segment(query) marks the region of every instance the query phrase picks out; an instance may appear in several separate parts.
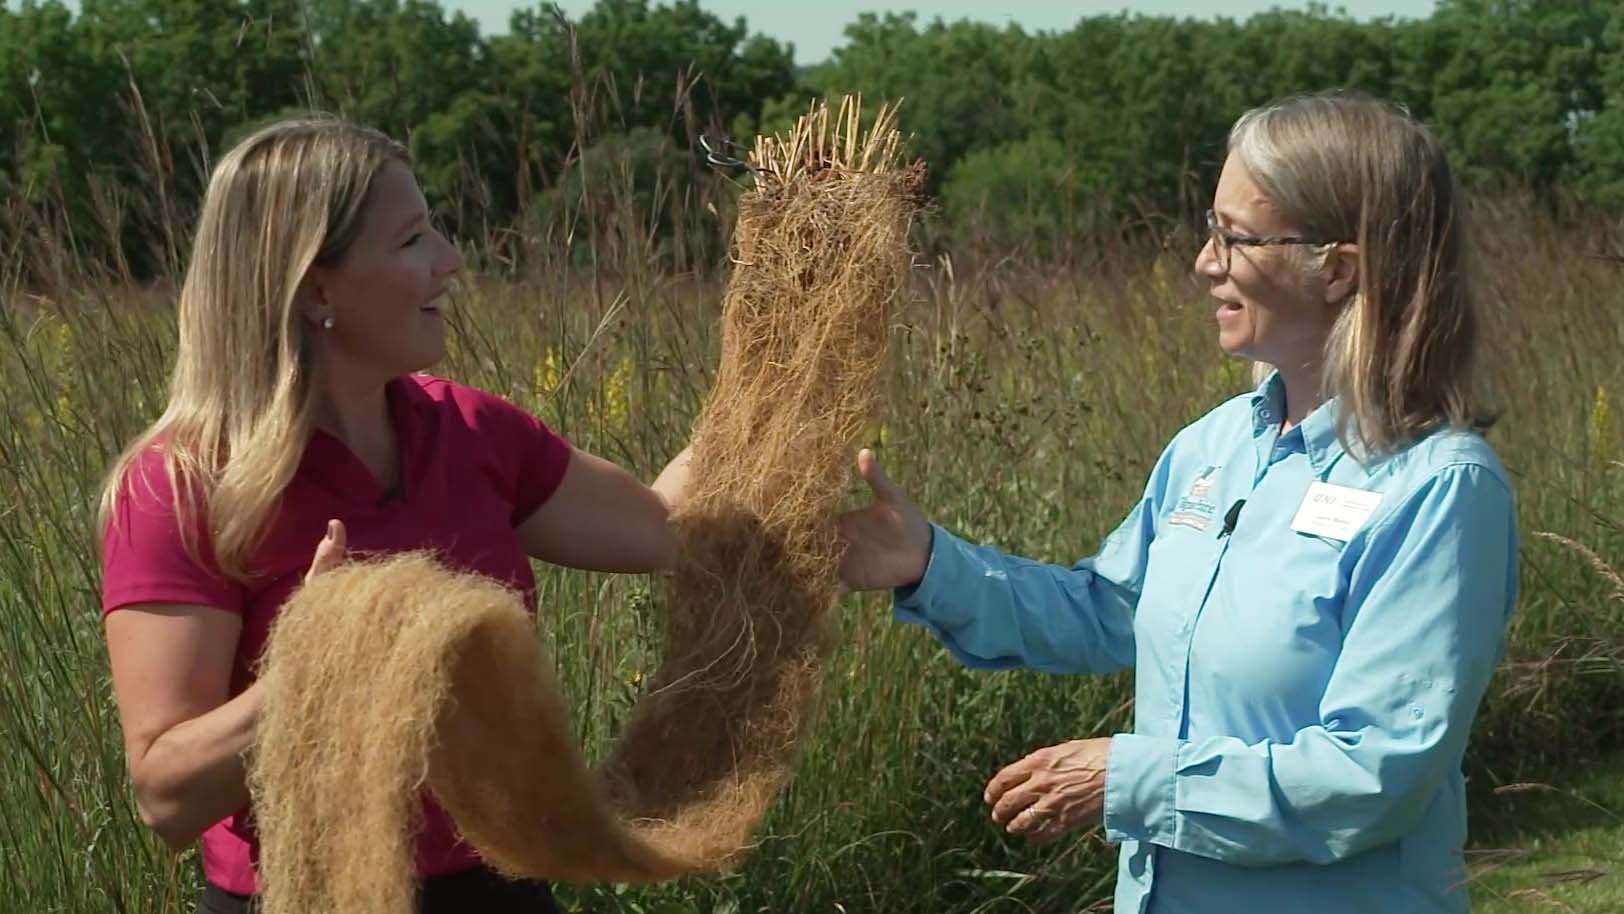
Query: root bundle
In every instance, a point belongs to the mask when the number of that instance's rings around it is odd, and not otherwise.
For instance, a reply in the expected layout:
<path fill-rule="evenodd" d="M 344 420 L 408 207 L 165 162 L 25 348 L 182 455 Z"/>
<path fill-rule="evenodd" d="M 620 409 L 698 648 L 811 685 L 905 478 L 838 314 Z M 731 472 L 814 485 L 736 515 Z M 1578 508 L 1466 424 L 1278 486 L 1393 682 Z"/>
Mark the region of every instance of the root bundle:
<path fill-rule="evenodd" d="M 848 99 L 837 115 L 817 105 L 786 138 L 758 138 L 751 158 L 756 187 L 741 200 L 731 279 L 723 303 L 723 350 L 716 383 L 696 425 L 689 495 L 673 519 L 681 542 L 676 566 L 660 578 L 665 624 L 660 666 L 599 770 L 590 772 L 573 740 L 566 707 L 517 595 L 488 580 L 453 572 L 423 554 L 350 564 L 315 578 L 282 609 L 261 666 L 267 697 L 249 773 L 261 838 L 262 905 L 267 914 L 351 910 L 407 913 L 412 906 L 411 837 L 422 789 L 428 788 L 487 862 L 510 875 L 566 880 L 652 881 L 731 866 L 746 852 L 762 817 L 787 778 L 817 710 L 821 662 L 832 644 L 829 611 L 837 599 L 840 546 L 833 520 L 857 440 L 873 413 L 884 363 L 890 314 L 908 270 L 907 235 L 922 185 L 922 166 L 900 163 L 900 136 L 887 109 L 865 133 L 857 104 Z"/>

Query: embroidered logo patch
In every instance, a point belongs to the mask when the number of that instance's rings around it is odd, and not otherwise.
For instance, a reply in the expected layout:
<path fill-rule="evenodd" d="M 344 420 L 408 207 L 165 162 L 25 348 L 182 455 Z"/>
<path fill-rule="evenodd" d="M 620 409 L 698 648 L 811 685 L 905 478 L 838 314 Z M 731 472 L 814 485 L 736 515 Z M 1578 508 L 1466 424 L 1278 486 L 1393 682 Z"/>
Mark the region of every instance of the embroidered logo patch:
<path fill-rule="evenodd" d="M 1209 495 L 1216 475 L 1221 466 L 1211 465 L 1206 467 L 1193 483 L 1188 493 L 1190 497 L 1203 498 Z"/>
<path fill-rule="evenodd" d="M 1198 531 L 1206 530 L 1217 512 L 1216 505 L 1209 498 L 1221 465 L 1210 465 L 1205 467 L 1192 484 L 1186 495 L 1180 498 L 1168 520 L 1169 525 L 1188 527 Z"/>

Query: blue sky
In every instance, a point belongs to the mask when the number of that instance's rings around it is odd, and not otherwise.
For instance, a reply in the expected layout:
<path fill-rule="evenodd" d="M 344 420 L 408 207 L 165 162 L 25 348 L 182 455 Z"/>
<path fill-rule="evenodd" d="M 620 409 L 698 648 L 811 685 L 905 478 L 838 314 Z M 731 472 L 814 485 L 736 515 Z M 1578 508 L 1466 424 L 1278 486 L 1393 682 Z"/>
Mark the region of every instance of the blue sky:
<path fill-rule="evenodd" d="M 1081 17 L 1127 11 L 1156 15 L 1212 17 L 1218 13 L 1240 19 L 1271 8 L 1306 9 L 1307 0 L 1137 0 L 1006 0 L 1000 5 L 980 0 L 941 0 L 913 3 L 879 3 L 860 0 L 819 0 L 815 2 L 723 0 L 702 0 L 701 5 L 726 21 L 743 16 L 752 30 L 794 44 L 796 63 L 809 64 L 825 59 L 832 48 L 842 43 L 842 28 L 862 12 L 915 10 L 923 22 L 939 16 L 949 21 L 967 18 L 1001 24 L 1013 22 L 1029 31 L 1068 29 Z M 439 0 L 448 11 L 461 11 L 479 21 L 484 34 L 506 32 L 509 15 L 514 8 L 535 8 L 537 0 Z M 1425 17 L 1433 10 L 1434 0 L 1351 0 L 1344 4 L 1330 3 L 1331 7 L 1344 6 L 1361 18 L 1386 16 Z M 559 5 L 573 18 L 593 7 L 593 0 L 560 0 Z"/>

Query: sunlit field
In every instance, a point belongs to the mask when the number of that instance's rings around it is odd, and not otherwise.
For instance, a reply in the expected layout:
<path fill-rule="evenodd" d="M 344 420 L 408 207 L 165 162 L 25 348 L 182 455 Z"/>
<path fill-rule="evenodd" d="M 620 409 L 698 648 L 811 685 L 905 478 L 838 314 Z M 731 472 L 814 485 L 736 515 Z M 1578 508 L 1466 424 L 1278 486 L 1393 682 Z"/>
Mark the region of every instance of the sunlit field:
<path fill-rule="evenodd" d="M 1490 436 L 1515 478 L 1523 538 L 1523 597 L 1467 762 L 1474 799 L 1474 886 L 1480 911 L 1624 909 L 1624 758 L 1624 585 L 1613 570 L 1624 564 L 1624 266 L 1597 256 L 1605 234 L 1579 216 L 1559 220 L 1520 200 L 1478 203 L 1488 377 L 1504 415 Z M 199 876 L 193 855 L 173 856 L 139 824 L 131 801 L 101 633 L 94 511 L 100 480 L 116 453 L 161 409 L 174 340 L 174 274 L 143 282 L 77 258 L 72 232 L 14 215 L 0 278 L 0 568 L 0 911 L 147 912 L 190 910 Z M 884 411 L 867 436 L 893 476 L 944 526 L 1016 552 L 1066 563 L 1089 554 L 1131 505 L 1162 446 L 1180 426 L 1250 385 L 1250 365 L 1224 359 L 1215 346 L 1210 304 L 1189 270 L 1199 239 L 1178 222 L 1068 249 L 982 249 L 937 220 L 921 228 L 914 282 L 894 328 Z M 987 776 L 1036 747 L 1130 726 L 1129 680 L 964 671 L 921 630 L 893 625 L 883 599 L 847 598 L 842 644 L 828 670 L 824 715 L 793 782 L 740 872 L 657 888 L 561 887 L 566 905 L 592 911 L 1030 912 L 1103 909 L 1110 897 L 1115 855 L 1096 832 L 1035 852 L 992 826 L 979 799 Z M 454 302 L 449 358 L 436 371 L 514 399 L 578 445 L 650 477 L 685 443 L 716 363 L 729 191 L 663 200 L 574 215 L 571 232 L 543 222 L 523 234 L 461 238 L 471 262 Z M 584 745 L 601 751 L 653 668 L 659 610 L 646 580 L 539 568 L 539 637 L 554 656 Z M 652 239 L 648 225 L 693 225 L 710 239 Z"/>

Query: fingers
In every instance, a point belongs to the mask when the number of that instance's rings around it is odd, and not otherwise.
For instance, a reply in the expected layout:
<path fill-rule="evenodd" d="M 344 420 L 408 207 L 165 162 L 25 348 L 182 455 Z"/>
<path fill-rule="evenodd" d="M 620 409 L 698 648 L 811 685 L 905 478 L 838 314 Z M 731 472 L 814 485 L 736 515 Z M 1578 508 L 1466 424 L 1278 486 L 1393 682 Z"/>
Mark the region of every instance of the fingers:
<path fill-rule="evenodd" d="M 1001 795 L 993 804 L 992 817 L 995 823 L 1004 826 L 1007 832 L 1013 835 L 1025 835 L 1030 837 L 1056 825 L 1058 810 L 1053 796 L 1046 796 L 1035 779 L 1029 778 Z"/>
<path fill-rule="evenodd" d="M 865 448 L 858 452 L 858 465 L 859 473 L 879 500 L 888 501 L 896 500 L 901 493 L 885 474 L 878 458 L 871 449 Z"/>
<path fill-rule="evenodd" d="M 1014 825 L 1025 815 L 1038 806 L 1045 793 L 1043 786 L 1029 779 L 1007 791 L 992 804 L 991 816 L 997 824 L 1009 826 L 1011 831 L 1016 831 Z M 1029 818 L 1028 827 L 1033 824 Z"/>
<path fill-rule="evenodd" d="M 1052 843 L 1062 836 L 1073 830 L 1075 824 L 1066 821 L 1060 817 L 1049 817 L 1031 830 L 1024 833 L 1026 839 L 1031 846 L 1038 847 L 1046 846 Z"/>
<path fill-rule="evenodd" d="M 1010 834 L 1024 836 L 1034 845 L 1046 845 L 1088 821 L 1097 821 L 1103 799 L 1105 754 L 1108 750 L 1109 739 L 1077 741 L 1040 749 L 1005 767 L 990 780 L 984 793 L 984 799 L 992 808 L 990 817 Z"/>
<path fill-rule="evenodd" d="M 1009 790 L 1029 779 L 1034 769 L 1033 756 L 1030 754 L 1022 759 L 1004 767 L 990 780 L 984 792 L 984 802 L 990 805 L 996 804 Z"/>
<path fill-rule="evenodd" d="M 873 468 L 878 462 L 877 458 L 872 449 L 866 448 L 861 448 L 857 455 L 857 464 L 860 475 L 866 480 L 870 478 Z"/>
<path fill-rule="evenodd" d="M 1030 840 L 1041 840 L 1046 833 L 1057 830 L 1059 820 L 1054 812 L 1045 808 L 1042 803 L 1032 802 L 1006 823 L 1006 830 L 1009 834 L 1025 836 Z"/>
<path fill-rule="evenodd" d="M 305 577 L 306 582 L 316 575 L 332 569 L 342 562 L 345 554 L 347 536 L 345 528 L 341 521 L 334 519 L 328 522 L 327 534 L 318 544 L 310 567 Z"/>
<path fill-rule="evenodd" d="M 1097 810 L 1087 805 L 1065 804 L 1057 805 L 1045 812 L 1039 809 L 1040 803 L 1030 808 L 1038 811 L 1032 816 L 1037 820 L 1031 827 L 1020 832 L 1031 847 L 1041 847 L 1051 844 L 1063 837 L 1098 825 Z M 1011 833 L 1016 831 L 1012 826 Z"/>

